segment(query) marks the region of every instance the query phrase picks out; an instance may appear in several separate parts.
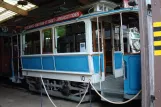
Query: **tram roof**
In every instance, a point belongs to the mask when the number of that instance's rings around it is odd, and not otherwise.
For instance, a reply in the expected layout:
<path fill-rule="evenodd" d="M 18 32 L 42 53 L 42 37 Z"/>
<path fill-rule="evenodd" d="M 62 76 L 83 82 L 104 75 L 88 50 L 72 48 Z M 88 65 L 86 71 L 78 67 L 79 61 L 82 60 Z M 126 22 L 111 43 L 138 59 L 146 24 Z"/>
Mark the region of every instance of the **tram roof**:
<path fill-rule="evenodd" d="M 100 16 L 104 16 L 117 14 L 122 13 L 133 12 L 138 13 L 138 9 L 136 8 L 125 8 L 121 9 L 113 10 L 102 12 L 91 13 L 89 14 L 83 15 L 77 18 L 77 19 L 81 19 L 92 18 Z"/>
<path fill-rule="evenodd" d="M 61 22 L 58 22 L 46 25 L 42 26 L 29 29 L 26 31 L 33 32 L 31 31 L 39 28 L 43 28 L 47 26 L 57 25 L 58 23 L 58 25 L 63 23 L 67 23 L 75 20 L 79 20 L 88 19 L 95 18 L 99 16 L 99 17 L 104 16 L 113 15 L 121 13 L 126 13 L 131 12 L 138 13 L 138 9 L 136 8 L 123 8 L 121 9 L 113 10 L 102 12 L 97 12 L 83 15 L 77 18 L 76 18 L 69 20 L 65 20 Z"/>

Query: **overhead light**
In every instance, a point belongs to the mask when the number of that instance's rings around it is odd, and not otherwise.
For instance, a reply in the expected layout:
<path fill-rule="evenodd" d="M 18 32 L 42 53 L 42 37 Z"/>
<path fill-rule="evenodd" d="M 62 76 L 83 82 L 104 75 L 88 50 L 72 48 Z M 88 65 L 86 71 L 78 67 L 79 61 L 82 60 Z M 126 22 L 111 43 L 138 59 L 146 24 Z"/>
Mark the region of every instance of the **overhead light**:
<path fill-rule="evenodd" d="M 26 1 L 27 0 L 2 0 L 5 2 L 18 7 L 18 8 L 29 11 L 34 9 L 38 7 L 37 6 L 31 3 Z M 24 2 L 27 2 L 27 5 L 25 5 L 26 3 Z M 17 3 L 20 2 L 20 4 Z"/>
<path fill-rule="evenodd" d="M 3 0 L 3 2 L 4 2 L 17 7 L 23 10 L 28 11 L 32 10 L 36 8 L 37 8 L 37 6 L 31 3 L 26 1 L 27 0 Z M 13 11 L 9 10 L 8 10 L 2 7 L 0 7 L 0 23 L 2 23 L 2 22 L 7 20 L 15 16 L 16 15 L 17 15 L 19 14 Z"/>
<path fill-rule="evenodd" d="M 1 14 L 0 15 L 0 22 L 4 20 L 8 19 L 17 14 L 18 13 L 13 12 L 9 10 Z"/>
<path fill-rule="evenodd" d="M 5 8 L 1 7 L 0 8 L 0 13 L 6 10 Z"/>
<path fill-rule="evenodd" d="M 23 6 L 28 4 L 28 2 L 24 0 L 20 0 L 16 3 L 19 5 L 22 5 Z"/>

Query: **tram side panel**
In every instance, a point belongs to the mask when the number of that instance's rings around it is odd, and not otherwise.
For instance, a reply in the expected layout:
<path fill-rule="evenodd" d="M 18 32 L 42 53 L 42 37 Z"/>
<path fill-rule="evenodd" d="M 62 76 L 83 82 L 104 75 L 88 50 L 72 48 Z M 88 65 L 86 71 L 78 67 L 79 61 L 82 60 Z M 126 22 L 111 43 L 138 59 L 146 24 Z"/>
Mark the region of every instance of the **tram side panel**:
<path fill-rule="evenodd" d="M 43 76 L 41 77 L 52 79 L 63 80 L 81 82 L 89 82 L 91 79 L 94 83 L 99 82 L 99 76 L 100 76 L 99 72 L 100 70 L 103 75 L 104 69 L 104 62 L 103 53 L 97 54 L 99 53 L 92 53 L 92 55 L 87 52 L 87 48 L 89 44 L 88 38 L 90 38 L 86 36 L 90 36 L 86 30 L 88 28 L 84 27 L 87 26 L 83 21 L 75 23 L 62 25 L 55 27 L 55 36 L 52 38 L 56 38 L 53 41 L 55 46 L 54 47 L 54 53 L 52 49 L 50 52 L 44 52 L 44 47 L 45 43 L 41 45 L 40 38 L 41 38 L 45 40 L 39 30 L 39 29 L 34 32 L 27 33 L 24 37 L 22 37 L 25 44 L 22 43 L 23 48 L 23 52 L 21 53 L 25 53 L 21 56 L 22 63 L 23 73 L 24 76 L 38 77 Z M 46 39 L 50 40 L 49 36 L 53 36 L 52 35 L 51 33 Z M 100 68 L 98 63 L 101 58 L 100 63 Z M 42 48 L 42 53 L 40 52 L 40 48 Z M 33 39 L 33 35 L 35 36 Z M 89 21 L 88 19 L 87 24 Z M 49 48 L 49 46 L 46 47 Z"/>
<path fill-rule="evenodd" d="M 90 54 L 88 53 L 87 48 L 89 44 L 87 32 L 85 32 L 85 29 L 76 29 L 75 28 L 73 32 L 71 29 L 71 24 L 68 24 L 68 29 L 64 30 L 65 26 L 60 26 L 56 27 L 59 28 L 58 32 L 60 32 L 59 37 L 55 36 L 56 34 L 53 36 L 58 39 L 53 40 L 55 44 L 54 50 L 47 51 L 44 47 L 45 47 L 45 41 L 43 45 L 41 41 L 40 43 L 40 38 L 45 40 L 42 34 L 36 31 L 26 33 L 26 35 L 21 37 L 22 38 L 21 43 L 22 41 L 21 45 L 23 49 L 21 58 L 23 75 L 26 76 L 27 83 L 29 84 L 29 89 L 33 91 L 39 92 L 40 90 L 40 83 L 39 79 L 42 77 L 49 92 L 49 94 L 55 96 L 77 101 L 80 101 L 81 97 L 84 93 L 87 87 L 87 82 L 88 84 L 90 80 L 94 83 L 96 83 L 100 81 L 100 77 L 101 73 L 103 77 L 104 72 L 104 58 L 103 53 L 98 54 L 98 52 Z M 48 35 L 46 39 L 46 42 L 52 38 L 52 35 Z M 87 94 L 85 100 L 89 101 L 90 98 Z M 65 30 L 71 30 L 69 33 L 69 31 L 65 34 L 61 31 L 67 31 Z M 47 48 L 48 50 L 50 46 L 48 44 Z M 77 22 L 74 27 L 77 27 Z M 42 53 L 41 54 L 40 49 L 42 49 Z M 33 35 L 37 37 L 33 38 Z M 81 32 L 75 32 L 77 31 L 75 30 L 79 31 Z M 99 64 L 99 60 L 100 62 L 100 67 Z"/>
<path fill-rule="evenodd" d="M 124 87 L 124 93 L 125 97 L 128 95 L 134 95 L 138 93 L 141 89 L 141 58 L 140 54 L 136 54 L 130 55 L 130 54 L 128 55 L 124 55 L 125 72 Z"/>

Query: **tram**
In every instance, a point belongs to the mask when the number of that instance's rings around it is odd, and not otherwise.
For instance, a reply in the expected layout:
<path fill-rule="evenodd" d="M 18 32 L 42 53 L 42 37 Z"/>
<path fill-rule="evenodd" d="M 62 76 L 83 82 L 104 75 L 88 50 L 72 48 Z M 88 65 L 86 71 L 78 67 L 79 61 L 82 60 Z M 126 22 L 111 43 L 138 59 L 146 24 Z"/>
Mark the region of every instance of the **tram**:
<path fill-rule="evenodd" d="M 114 101 L 125 99 L 123 98 L 129 99 L 138 93 L 141 89 L 141 74 L 140 51 L 140 38 L 139 29 L 138 8 L 122 8 L 118 9 L 110 8 L 110 10 L 104 11 L 95 12 L 84 14 L 80 11 L 78 11 L 60 16 L 44 21 L 34 24 L 26 26 L 23 32 L 20 37 L 21 39 L 21 58 L 22 72 L 24 77 L 26 77 L 27 82 L 31 91 L 40 92 L 42 85 L 40 79 L 41 76 L 44 80 L 46 89 L 47 89 L 49 94 L 55 96 L 77 101 L 79 101 L 84 94 L 88 83 L 91 82 L 100 93 L 105 97 Z M 84 100 L 87 101 L 91 98 L 88 92 Z"/>
<path fill-rule="evenodd" d="M 0 39 L 0 47 L 1 45 L 0 52 L 0 78 L 4 80 L 8 80 L 9 77 L 11 81 L 15 83 L 20 83 L 19 79 L 17 78 L 20 77 L 20 73 L 19 75 L 20 70 L 19 55 L 19 40 L 18 42 L 19 38 L 18 35 L 14 35 L 16 34 L 15 31 L 12 30 L 7 28 L 8 27 L 1 27 L 0 32 L 1 30 Z"/>

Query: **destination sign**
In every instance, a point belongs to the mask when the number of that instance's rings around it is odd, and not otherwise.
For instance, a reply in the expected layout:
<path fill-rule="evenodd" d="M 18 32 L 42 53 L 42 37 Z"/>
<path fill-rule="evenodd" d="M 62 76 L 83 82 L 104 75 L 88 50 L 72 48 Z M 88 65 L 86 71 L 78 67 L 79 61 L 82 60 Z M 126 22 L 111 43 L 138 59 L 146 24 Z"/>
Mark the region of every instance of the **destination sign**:
<path fill-rule="evenodd" d="M 70 13 L 62 16 L 55 17 L 51 19 L 36 23 L 36 24 L 29 25 L 24 28 L 25 30 L 32 29 L 38 27 L 39 27 L 50 24 L 57 22 L 58 22 L 71 19 L 74 18 L 76 18 L 82 15 L 83 14 L 79 11 L 77 12 Z"/>

